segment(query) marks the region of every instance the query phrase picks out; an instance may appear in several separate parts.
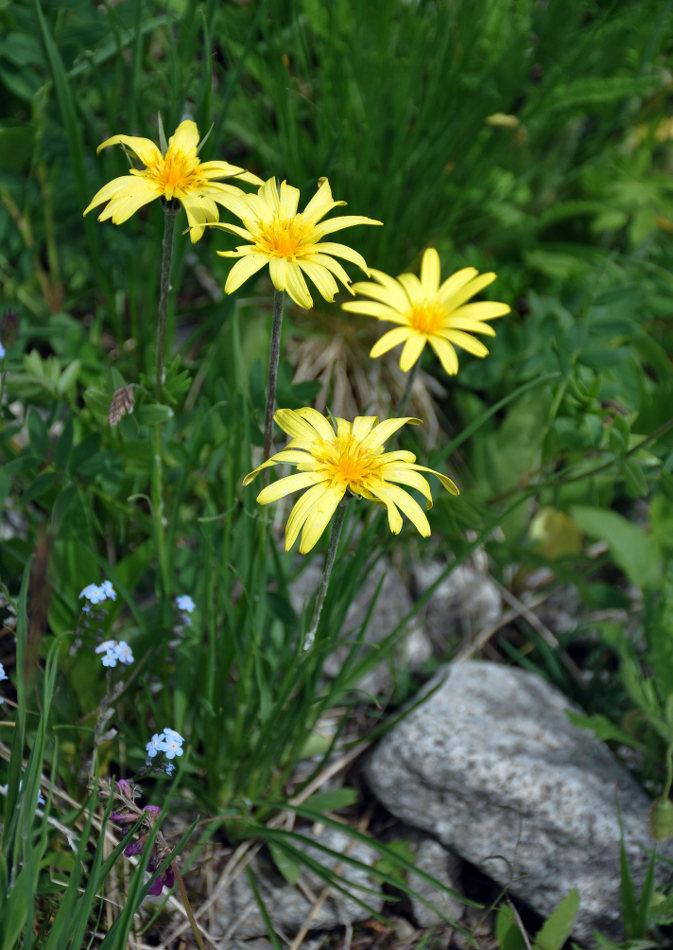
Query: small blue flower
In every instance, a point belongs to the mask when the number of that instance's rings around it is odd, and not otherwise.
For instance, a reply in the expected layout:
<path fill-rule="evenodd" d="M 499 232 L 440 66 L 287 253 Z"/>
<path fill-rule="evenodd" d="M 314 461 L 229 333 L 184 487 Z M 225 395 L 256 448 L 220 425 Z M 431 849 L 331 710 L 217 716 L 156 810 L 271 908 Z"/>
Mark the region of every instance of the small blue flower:
<path fill-rule="evenodd" d="M 195 604 L 192 598 L 188 595 L 181 595 L 176 598 L 176 605 L 178 609 L 187 613 L 190 614 L 195 610 Z"/>
<path fill-rule="evenodd" d="M 170 728 L 166 727 L 163 731 L 164 736 L 166 741 L 170 740 L 176 742 L 181 746 L 184 742 L 184 738 L 176 731 Z"/>
<path fill-rule="evenodd" d="M 167 763 L 164 767 L 165 771 L 168 776 L 171 776 L 175 770 L 175 764 L 171 762 L 172 763 Z"/>
<path fill-rule="evenodd" d="M 120 641 L 115 648 L 116 657 L 123 665 L 130 665 L 134 660 L 133 651 L 126 641 Z"/>
<path fill-rule="evenodd" d="M 4 359 L 6 352 L 1 342 L 0 343 L 0 359 Z"/>
<path fill-rule="evenodd" d="M 0 682 L 1 682 L 8 679 L 8 677 L 5 671 L 4 667 L 2 663 L 0 663 Z"/>
<path fill-rule="evenodd" d="M 146 745 L 146 752 L 148 759 L 154 758 L 158 752 L 163 750 L 163 734 L 157 734 L 155 733 L 150 741 Z"/>
<path fill-rule="evenodd" d="M 83 597 L 92 604 L 97 604 L 102 602 L 106 599 L 106 595 L 102 588 L 92 583 L 88 585 L 80 592 L 79 596 L 80 600 Z"/>
<path fill-rule="evenodd" d="M 179 743 L 176 739 L 166 737 L 163 743 L 163 750 L 165 753 L 167 759 L 172 760 L 174 757 L 183 755 L 182 739 Z"/>
<path fill-rule="evenodd" d="M 111 600 L 115 601 L 117 596 L 112 584 L 109 580 L 104 580 L 101 586 L 100 585 L 100 590 L 104 593 L 105 597 Z"/>

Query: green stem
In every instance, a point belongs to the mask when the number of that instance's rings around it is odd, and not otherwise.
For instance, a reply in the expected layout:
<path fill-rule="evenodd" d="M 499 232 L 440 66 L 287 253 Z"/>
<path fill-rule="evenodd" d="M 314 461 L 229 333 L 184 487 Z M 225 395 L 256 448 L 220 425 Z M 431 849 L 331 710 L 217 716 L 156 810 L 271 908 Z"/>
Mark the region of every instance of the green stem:
<path fill-rule="evenodd" d="M 273 429 L 273 418 L 275 410 L 276 387 L 280 350 L 280 343 L 285 292 L 275 290 L 273 301 L 273 316 L 271 342 L 269 362 L 268 379 L 264 436 L 264 460 L 268 459 L 271 453 Z"/>
<path fill-rule="evenodd" d="M 156 394 L 157 402 L 161 402 L 163 394 L 165 342 L 168 301 L 170 290 L 170 278 L 176 217 L 179 210 L 179 203 L 172 201 L 162 203 L 164 214 L 164 230 L 163 234 L 157 331 L 156 374 Z M 165 533 L 162 442 L 161 435 L 161 425 L 158 423 L 151 426 L 151 446 L 152 450 L 151 473 L 151 489 L 152 513 L 157 559 L 159 564 L 162 590 L 165 597 L 169 589 L 169 573 Z"/>
<path fill-rule="evenodd" d="M 161 403 L 164 378 L 164 359 L 168 298 L 170 290 L 170 278 L 176 217 L 179 210 L 179 205 L 176 201 L 162 202 L 162 206 L 164 213 L 164 230 L 163 235 L 157 334 L 156 373 L 156 393 L 157 401 Z"/>
<path fill-rule="evenodd" d="M 162 452 L 161 425 L 158 423 L 151 426 L 151 490 L 152 512 L 157 560 L 159 564 L 162 590 L 165 596 L 169 589 L 169 574 L 166 545 L 163 482 L 163 465 Z"/>
<path fill-rule="evenodd" d="M 305 636 L 303 650 L 308 653 L 313 647 L 334 563 L 346 512 L 346 501 L 342 500 L 337 507 L 332 522 L 327 552 L 309 629 Z"/>
<path fill-rule="evenodd" d="M 398 418 L 404 416 L 410 401 L 414 384 L 420 369 L 420 357 L 413 366 L 410 372 L 404 393 L 396 411 L 396 415 Z"/>
<path fill-rule="evenodd" d="M 666 753 L 666 777 L 665 786 L 661 796 L 664 801 L 668 800 L 673 782 L 673 739 L 668 745 Z"/>

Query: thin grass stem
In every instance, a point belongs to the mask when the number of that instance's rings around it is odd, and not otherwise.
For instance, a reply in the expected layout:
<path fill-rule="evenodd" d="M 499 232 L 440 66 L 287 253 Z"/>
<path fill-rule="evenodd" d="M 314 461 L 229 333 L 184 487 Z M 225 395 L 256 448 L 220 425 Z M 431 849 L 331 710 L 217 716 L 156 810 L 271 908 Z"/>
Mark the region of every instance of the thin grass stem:
<path fill-rule="evenodd" d="M 327 552 L 309 629 L 305 636 L 303 646 L 304 652 L 309 652 L 313 647 L 335 559 L 346 513 L 346 501 L 342 500 L 337 507 L 332 521 Z"/>
<path fill-rule="evenodd" d="M 414 384 L 419 372 L 420 366 L 420 357 L 415 363 L 411 369 L 403 395 L 396 411 L 397 417 L 402 417 L 407 410 L 411 397 Z"/>
<path fill-rule="evenodd" d="M 273 301 L 273 315 L 266 404 L 264 438 L 264 461 L 270 457 L 272 445 L 273 427 L 273 418 L 275 410 L 276 389 L 280 349 L 280 343 L 285 292 L 275 290 Z"/>

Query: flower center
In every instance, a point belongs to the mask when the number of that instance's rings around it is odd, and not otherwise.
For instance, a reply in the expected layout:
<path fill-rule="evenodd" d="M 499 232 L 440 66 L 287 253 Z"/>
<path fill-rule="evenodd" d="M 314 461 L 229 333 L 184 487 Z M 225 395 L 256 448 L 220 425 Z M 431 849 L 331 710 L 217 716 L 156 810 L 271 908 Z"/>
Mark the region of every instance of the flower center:
<path fill-rule="evenodd" d="M 199 183 L 197 169 L 200 164 L 198 158 L 192 157 L 184 152 L 171 146 L 167 151 L 162 163 L 149 169 L 150 176 L 161 188 L 166 198 L 170 200 L 176 192 L 193 190 Z"/>
<path fill-rule="evenodd" d="M 261 225 L 259 242 L 264 246 L 264 250 L 272 256 L 284 258 L 291 261 L 297 256 L 301 256 L 307 231 L 306 226 L 302 224 L 298 216 L 287 219 L 274 218 L 271 223 Z"/>
<path fill-rule="evenodd" d="M 422 334 L 429 335 L 435 333 L 442 328 L 446 315 L 446 309 L 438 302 L 434 300 L 423 300 L 413 305 L 408 315 L 409 324 L 411 328 Z"/>
<path fill-rule="evenodd" d="M 366 488 L 369 480 L 373 477 L 379 476 L 381 465 L 378 454 L 362 447 L 361 443 L 351 435 L 340 435 L 332 442 L 320 441 L 319 446 L 312 450 L 314 457 L 323 463 L 325 468 L 333 481 L 354 489 Z"/>

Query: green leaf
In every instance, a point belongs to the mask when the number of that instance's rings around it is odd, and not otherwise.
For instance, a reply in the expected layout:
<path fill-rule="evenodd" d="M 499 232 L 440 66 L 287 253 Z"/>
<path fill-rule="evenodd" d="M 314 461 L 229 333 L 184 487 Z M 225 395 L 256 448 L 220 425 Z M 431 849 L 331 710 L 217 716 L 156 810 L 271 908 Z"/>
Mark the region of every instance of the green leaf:
<path fill-rule="evenodd" d="M 661 580 L 660 552 L 654 539 L 622 516 L 610 510 L 575 505 L 571 510 L 572 515 L 582 531 L 590 536 L 606 541 L 615 562 L 633 583 L 645 589 L 655 589 Z"/>
<path fill-rule="evenodd" d="M 302 870 L 301 865 L 290 856 L 286 850 L 275 841 L 268 841 L 269 850 L 276 866 L 281 874 L 288 883 L 295 884 L 300 879 Z"/>
<path fill-rule="evenodd" d="M 343 787 L 335 789 L 319 792 L 310 797 L 304 804 L 309 808 L 319 811 L 336 811 L 354 804 L 357 799 L 357 794 L 356 790 L 350 787 Z"/>
<path fill-rule="evenodd" d="M 67 365 L 60 375 L 56 385 L 56 389 L 58 394 L 62 395 L 74 384 L 81 369 L 81 362 L 78 360 L 74 360 Z"/>
<path fill-rule="evenodd" d="M 55 450 L 54 459 L 55 467 L 60 470 L 65 470 L 72 447 L 73 437 L 73 417 L 69 415 L 64 425 L 63 430 L 59 439 Z"/>
<path fill-rule="evenodd" d="M 526 943 L 520 931 L 518 922 L 511 907 L 504 903 L 499 906 L 495 924 L 495 932 L 500 950 L 527 950 Z"/>
<path fill-rule="evenodd" d="M 22 501 L 25 505 L 39 498 L 49 490 L 59 476 L 54 472 L 43 472 L 35 480 L 24 492 L 22 496 Z"/>
<path fill-rule="evenodd" d="M 587 715 L 567 711 L 567 714 L 571 721 L 581 729 L 589 729 L 593 731 L 596 737 L 604 741 L 617 741 L 629 746 L 641 747 L 641 743 L 636 740 L 630 735 L 615 724 L 610 721 L 607 717 L 601 714 Z"/>
<path fill-rule="evenodd" d="M 560 950 L 570 935 L 576 919 L 579 907 L 579 895 L 577 889 L 573 888 L 563 899 L 547 920 L 535 937 L 535 946 L 541 950 Z"/>
<path fill-rule="evenodd" d="M 151 425 L 168 422 L 173 416 L 173 412 L 171 408 L 165 405 L 157 404 L 143 404 L 136 409 L 135 416 L 139 424 L 146 425 Z"/>
<path fill-rule="evenodd" d="M 27 421 L 31 448 L 38 457 L 43 458 L 47 455 L 49 444 L 48 431 L 45 423 L 41 416 L 36 409 L 31 409 L 28 414 Z"/>

